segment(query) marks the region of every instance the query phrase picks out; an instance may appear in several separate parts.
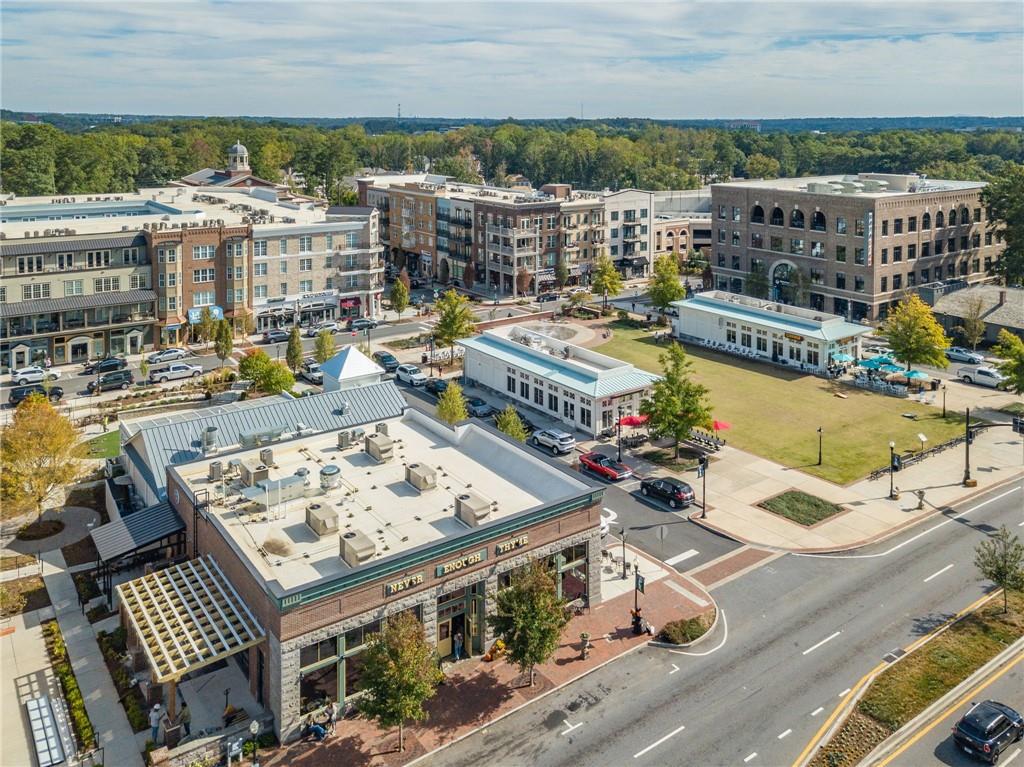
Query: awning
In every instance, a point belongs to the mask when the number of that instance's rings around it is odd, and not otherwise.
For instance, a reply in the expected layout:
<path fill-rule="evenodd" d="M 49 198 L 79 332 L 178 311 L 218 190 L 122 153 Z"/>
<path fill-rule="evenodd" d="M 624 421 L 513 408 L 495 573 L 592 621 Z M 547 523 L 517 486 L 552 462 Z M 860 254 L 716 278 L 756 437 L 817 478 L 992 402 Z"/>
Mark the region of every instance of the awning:
<path fill-rule="evenodd" d="M 156 293 L 151 290 L 133 289 L 135 290 L 105 292 L 87 295 L 24 301 L 0 304 L 0 318 L 4 318 L 46 313 L 51 313 L 83 309 L 156 302 Z"/>
<path fill-rule="evenodd" d="M 212 557 L 207 556 L 163 569 L 117 586 L 120 599 L 134 632 L 143 647 L 157 683 L 176 681 L 186 675 L 258 644 L 266 638 L 263 630 Z"/>
<path fill-rule="evenodd" d="M 138 511 L 98 527 L 90 532 L 101 561 L 108 562 L 159 541 L 184 529 L 184 523 L 169 502 L 163 502 Z"/>

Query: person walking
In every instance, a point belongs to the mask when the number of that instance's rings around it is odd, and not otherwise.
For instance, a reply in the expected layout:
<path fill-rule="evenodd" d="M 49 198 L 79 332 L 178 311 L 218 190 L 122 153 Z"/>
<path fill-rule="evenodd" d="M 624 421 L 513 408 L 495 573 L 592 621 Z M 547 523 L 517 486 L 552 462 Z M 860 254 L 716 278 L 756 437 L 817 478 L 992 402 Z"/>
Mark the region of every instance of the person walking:
<path fill-rule="evenodd" d="M 458 630 L 454 635 L 453 639 L 454 643 L 454 655 L 456 660 L 460 660 L 462 656 L 463 640 L 463 634 Z"/>
<path fill-rule="evenodd" d="M 151 741 L 158 743 L 160 724 L 162 716 L 162 710 L 161 706 L 158 702 L 152 708 L 149 715 L 149 721 L 151 729 Z"/>
<path fill-rule="evenodd" d="M 191 713 L 187 703 L 188 702 L 183 702 L 181 709 L 178 716 L 178 723 L 184 730 L 185 737 L 190 737 Z"/>
<path fill-rule="evenodd" d="M 338 709 L 338 704 L 328 698 L 327 703 L 327 717 L 328 715 L 326 730 L 328 734 L 333 735 L 335 731 Z"/>

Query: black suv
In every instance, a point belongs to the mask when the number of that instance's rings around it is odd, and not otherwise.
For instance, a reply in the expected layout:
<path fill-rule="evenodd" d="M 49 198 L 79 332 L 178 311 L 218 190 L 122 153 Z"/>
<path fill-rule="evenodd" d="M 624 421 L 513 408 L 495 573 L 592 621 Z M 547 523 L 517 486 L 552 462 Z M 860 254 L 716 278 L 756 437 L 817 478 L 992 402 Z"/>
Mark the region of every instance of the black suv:
<path fill-rule="evenodd" d="M 8 402 L 11 407 L 15 407 L 31 395 L 38 394 L 49 399 L 53 403 L 60 401 L 63 395 L 63 388 L 56 386 L 45 387 L 41 384 L 32 384 L 28 385 L 15 387 L 9 392 Z"/>
<path fill-rule="evenodd" d="M 94 360 L 86 363 L 83 369 L 83 373 L 90 374 L 104 373 L 122 370 L 127 367 L 127 362 L 124 358 L 112 357 L 99 360 Z"/>
<path fill-rule="evenodd" d="M 400 363 L 396 357 L 390 353 L 382 351 L 373 352 L 373 359 L 384 369 L 386 373 L 394 373 L 397 369 Z"/>
<path fill-rule="evenodd" d="M 992 700 L 988 700 L 974 704 L 953 728 L 953 740 L 964 752 L 993 764 L 997 762 L 1001 753 L 1024 735 L 1024 718 L 1012 708 Z"/>
<path fill-rule="evenodd" d="M 673 478 L 655 477 L 650 477 L 642 480 L 640 489 L 643 496 L 654 497 L 666 501 L 672 509 L 687 508 L 694 500 L 694 492 L 688 483 Z"/>
<path fill-rule="evenodd" d="M 118 370 L 118 371 L 106 373 L 93 380 L 88 383 L 87 388 L 90 393 L 106 391 L 116 389 L 128 389 L 135 381 L 133 373 L 129 370 Z"/>

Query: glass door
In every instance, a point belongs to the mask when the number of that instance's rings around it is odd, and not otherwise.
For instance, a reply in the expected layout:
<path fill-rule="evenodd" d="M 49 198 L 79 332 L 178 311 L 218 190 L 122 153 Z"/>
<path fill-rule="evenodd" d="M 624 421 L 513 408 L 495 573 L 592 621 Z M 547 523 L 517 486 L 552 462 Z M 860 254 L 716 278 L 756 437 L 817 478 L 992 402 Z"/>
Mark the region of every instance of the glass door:
<path fill-rule="evenodd" d="M 452 654 L 452 631 L 451 618 L 438 621 L 437 630 L 437 652 L 440 657 L 444 658 Z"/>

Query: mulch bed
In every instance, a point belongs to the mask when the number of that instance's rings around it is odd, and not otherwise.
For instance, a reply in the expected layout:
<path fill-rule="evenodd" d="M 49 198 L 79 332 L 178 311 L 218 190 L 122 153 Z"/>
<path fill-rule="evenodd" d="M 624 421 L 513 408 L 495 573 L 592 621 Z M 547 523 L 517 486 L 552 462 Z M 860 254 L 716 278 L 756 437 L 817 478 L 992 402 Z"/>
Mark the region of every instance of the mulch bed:
<path fill-rule="evenodd" d="M 24 541 L 32 541 L 41 540 L 57 534 L 64 530 L 65 525 L 62 521 L 56 520 L 37 520 L 22 527 L 16 534 L 16 539 Z"/>
<path fill-rule="evenodd" d="M 73 566 L 85 564 L 95 564 L 98 560 L 98 552 L 90 534 L 84 538 L 61 548 L 61 551 L 68 566 Z"/>
<path fill-rule="evenodd" d="M 3 584 L 13 593 L 19 593 L 26 597 L 26 606 L 19 612 L 24 613 L 48 607 L 52 604 L 48 593 L 41 577 L 37 576 L 29 576 L 7 581 Z"/>

